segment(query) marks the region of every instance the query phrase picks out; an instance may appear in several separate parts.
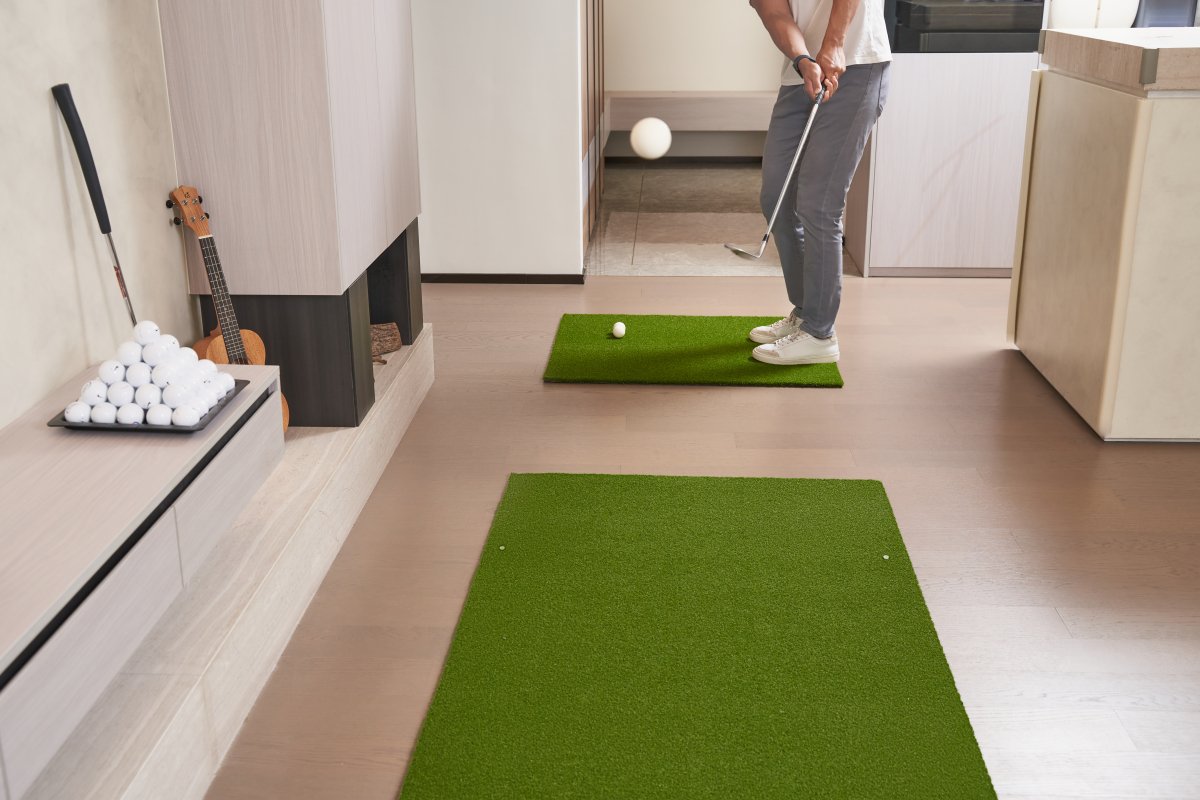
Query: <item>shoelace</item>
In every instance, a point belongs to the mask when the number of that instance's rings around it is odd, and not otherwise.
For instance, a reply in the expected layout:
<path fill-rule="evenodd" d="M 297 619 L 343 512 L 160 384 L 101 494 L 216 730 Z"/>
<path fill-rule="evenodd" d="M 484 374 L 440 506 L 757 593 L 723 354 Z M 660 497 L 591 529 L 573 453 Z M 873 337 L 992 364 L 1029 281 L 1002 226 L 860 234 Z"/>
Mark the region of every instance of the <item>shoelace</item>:
<path fill-rule="evenodd" d="M 777 335 L 783 331 L 792 329 L 796 326 L 797 322 L 794 312 L 793 313 L 771 325 L 771 330 L 772 334 Z"/>
<path fill-rule="evenodd" d="M 779 339 L 774 343 L 776 347 L 783 346 L 794 343 L 804 337 L 809 336 L 804 331 L 797 330 Z"/>

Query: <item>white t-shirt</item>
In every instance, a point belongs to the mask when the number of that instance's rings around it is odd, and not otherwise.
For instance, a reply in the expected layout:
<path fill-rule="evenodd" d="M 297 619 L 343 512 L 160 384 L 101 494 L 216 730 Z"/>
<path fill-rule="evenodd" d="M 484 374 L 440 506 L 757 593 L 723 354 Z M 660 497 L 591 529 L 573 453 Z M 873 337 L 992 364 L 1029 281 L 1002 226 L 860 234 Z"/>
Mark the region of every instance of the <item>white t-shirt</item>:
<path fill-rule="evenodd" d="M 883 10 L 883 0 L 862 0 L 854 18 L 847 29 L 844 47 L 847 66 L 885 62 L 892 59 Z M 831 14 L 833 0 L 789 0 L 793 15 L 801 29 L 814 58 L 822 45 Z M 787 85 L 799 85 L 803 80 L 788 61 L 784 67 L 782 84 Z"/>

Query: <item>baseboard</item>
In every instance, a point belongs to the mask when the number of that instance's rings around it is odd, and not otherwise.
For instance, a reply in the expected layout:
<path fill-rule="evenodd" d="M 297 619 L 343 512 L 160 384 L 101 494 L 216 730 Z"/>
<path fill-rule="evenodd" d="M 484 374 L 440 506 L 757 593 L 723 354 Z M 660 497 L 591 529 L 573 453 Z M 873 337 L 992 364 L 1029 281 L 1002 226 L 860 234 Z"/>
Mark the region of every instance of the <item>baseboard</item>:
<path fill-rule="evenodd" d="M 205 563 L 185 593 L 171 607 L 23 799 L 117 797 L 127 800 L 201 800 L 302 616 L 434 380 L 432 329 L 428 324 L 413 344 L 385 357 L 389 363 L 376 370 L 377 402 L 358 428 L 293 428 L 288 432 L 283 459 Z"/>
<path fill-rule="evenodd" d="M 902 277 L 925 278 L 1010 278 L 1012 273 L 1011 268 L 887 268 L 871 267 L 869 271 L 869 277 Z"/>
<path fill-rule="evenodd" d="M 697 165 L 727 164 L 734 165 L 761 165 L 762 161 L 761 156 L 665 156 L 653 162 L 647 163 L 644 159 L 634 156 L 605 156 L 605 165 L 638 165 L 652 168 Z"/>
<path fill-rule="evenodd" d="M 520 274 L 500 273 L 496 274 L 480 273 L 422 273 L 422 282 L 427 283 L 459 283 L 534 284 L 572 284 L 581 285 L 585 283 L 585 277 L 582 273 L 550 274 Z"/>

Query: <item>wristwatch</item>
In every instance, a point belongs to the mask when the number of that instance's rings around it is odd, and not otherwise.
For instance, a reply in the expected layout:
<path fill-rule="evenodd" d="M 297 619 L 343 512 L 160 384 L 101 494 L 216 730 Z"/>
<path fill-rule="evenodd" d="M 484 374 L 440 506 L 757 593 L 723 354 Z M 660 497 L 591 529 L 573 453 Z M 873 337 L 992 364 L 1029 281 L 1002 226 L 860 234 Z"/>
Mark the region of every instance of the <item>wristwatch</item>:
<path fill-rule="evenodd" d="M 802 75 L 800 68 L 800 63 L 805 60 L 810 61 L 817 65 L 816 59 L 807 54 L 802 54 L 795 57 L 791 62 L 795 71 L 799 74 Z"/>

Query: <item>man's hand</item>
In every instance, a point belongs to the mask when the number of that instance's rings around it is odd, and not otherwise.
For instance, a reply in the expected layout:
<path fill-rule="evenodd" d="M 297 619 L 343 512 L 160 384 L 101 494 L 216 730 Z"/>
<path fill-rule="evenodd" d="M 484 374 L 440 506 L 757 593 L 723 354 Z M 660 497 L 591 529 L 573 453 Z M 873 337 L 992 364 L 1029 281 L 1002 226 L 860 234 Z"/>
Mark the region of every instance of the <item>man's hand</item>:
<path fill-rule="evenodd" d="M 810 60 L 805 59 L 800 62 L 800 74 L 804 82 L 805 87 L 810 99 L 815 99 L 820 89 L 823 79 L 828 85 L 828 79 L 825 75 L 821 65 Z M 827 89 L 826 99 L 830 94 Z"/>
<path fill-rule="evenodd" d="M 825 100 L 831 99 L 837 92 L 840 78 L 846 69 L 846 64 L 844 48 L 840 43 L 833 43 L 826 41 L 815 58 L 819 64 L 827 86 Z M 815 99 L 815 91 L 810 88 L 810 93 Z"/>

